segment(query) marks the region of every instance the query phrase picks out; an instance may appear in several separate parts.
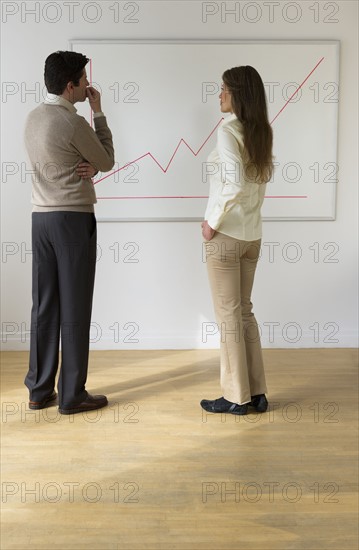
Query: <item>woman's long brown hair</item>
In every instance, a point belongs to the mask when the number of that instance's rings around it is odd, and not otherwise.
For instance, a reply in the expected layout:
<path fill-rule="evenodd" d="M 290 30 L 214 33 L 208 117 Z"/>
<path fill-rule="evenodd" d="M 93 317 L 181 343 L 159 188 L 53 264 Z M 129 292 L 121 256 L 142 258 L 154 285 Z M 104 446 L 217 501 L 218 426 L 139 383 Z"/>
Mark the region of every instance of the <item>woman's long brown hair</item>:
<path fill-rule="evenodd" d="M 266 98 L 264 86 L 261 78 L 258 72 L 252 66 L 238 66 L 225 71 L 222 77 L 223 81 L 231 95 L 232 108 L 239 121 L 242 123 L 244 135 L 244 169 L 247 176 L 254 179 L 258 183 L 266 183 L 271 179 L 273 171 L 273 158 L 272 154 L 273 138 L 272 128 L 269 122 L 268 118 Z"/>

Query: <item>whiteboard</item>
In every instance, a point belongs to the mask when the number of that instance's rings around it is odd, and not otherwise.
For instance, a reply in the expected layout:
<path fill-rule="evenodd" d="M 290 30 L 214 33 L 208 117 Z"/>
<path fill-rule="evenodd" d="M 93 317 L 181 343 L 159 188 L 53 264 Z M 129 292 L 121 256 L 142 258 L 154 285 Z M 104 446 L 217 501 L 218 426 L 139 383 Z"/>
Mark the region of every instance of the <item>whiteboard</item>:
<path fill-rule="evenodd" d="M 208 197 L 209 183 L 207 157 L 216 145 L 216 130 L 223 117 L 219 107 L 221 77 L 225 69 L 241 65 L 251 65 L 257 69 L 265 85 L 269 116 L 274 135 L 275 173 L 267 187 L 262 212 L 264 220 L 334 220 L 336 191 L 339 173 L 337 158 L 337 137 L 339 86 L 339 41 L 220 41 L 86 40 L 70 40 L 70 48 L 91 58 L 87 68 L 88 79 L 102 94 L 102 106 L 113 134 L 116 160 L 113 171 L 95 176 L 95 186 L 98 202 L 96 208 L 98 221 L 181 220 L 203 220 Z M 91 110 L 87 102 L 75 105 L 80 113 L 93 125 Z"/>

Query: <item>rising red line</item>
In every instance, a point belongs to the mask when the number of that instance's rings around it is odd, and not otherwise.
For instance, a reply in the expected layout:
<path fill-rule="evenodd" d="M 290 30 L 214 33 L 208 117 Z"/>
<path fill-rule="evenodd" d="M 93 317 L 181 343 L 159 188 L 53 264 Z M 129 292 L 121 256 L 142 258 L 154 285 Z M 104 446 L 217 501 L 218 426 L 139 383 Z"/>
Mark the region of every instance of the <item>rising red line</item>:
<path fill-rule="evenodd" d="M 288 100 L 282 108 L 277 114 L 270 124 L 274 124 L 272 123 L 276 120 L 283 110 L 284 110 L 291 100 L 302 87 L 309 78 L 317 68 L 322 62 L 324 59 L 324 57 L 322 57 L 322 58 L 312 70 L 301 84 Z"/>
<path fill-rule="evenodd" d="M 147 156 L 150 156 L 163 172 L 166 173 L 174 158 L 181 144 L 184 143 L 194 156 L 197 156 L 224 118 L 222 117 L 198 150 L 195 152 L 183 138 L 180 139 L 165 169 L 150 152 L 146 153 L 134 160 L 127 163 L 118 169 L 110 173 L 93 183 L 95 185 L 118 172 Z M 308 79 L 323 61 L 324 57 L 323 56 L 291 96 L 270 123 L 271 125 L 284 110 L 290 102 L 291 100 L 303 86 Z M 152 198 L 150 197 L 97 197 L 102 200 L 107 198 L 116 199 L 141 198 Z M 203 197 L 152 197 L 155 198 L 205 198 Z M 92 61 L 90 58 L 90 79 L 92 83 Z M 265 198 L 293 198 L 291 197 L 277 196 L 269 196 Z M 302 196 L 293 197 L 294 198 L 308 198 L 303 196 Z"/>

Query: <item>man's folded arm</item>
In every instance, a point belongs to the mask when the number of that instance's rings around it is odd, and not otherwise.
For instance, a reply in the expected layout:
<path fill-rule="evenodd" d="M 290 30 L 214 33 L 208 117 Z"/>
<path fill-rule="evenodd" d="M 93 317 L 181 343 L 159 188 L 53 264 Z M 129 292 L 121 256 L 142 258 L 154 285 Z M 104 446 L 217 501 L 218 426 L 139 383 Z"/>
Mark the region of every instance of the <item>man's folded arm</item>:
<path fill-rule="evenodd" d="M 108 127 L 104 116 L 94 117 L 95 131 L 93 130 L 85 119 L 81 116 L 72 138 L 71 144 L 80 154 L 84 160 L 92 165 L 97 171 L 106 172 L 110 171 L 113 167 L 115 162 L 112 134 Z"/>

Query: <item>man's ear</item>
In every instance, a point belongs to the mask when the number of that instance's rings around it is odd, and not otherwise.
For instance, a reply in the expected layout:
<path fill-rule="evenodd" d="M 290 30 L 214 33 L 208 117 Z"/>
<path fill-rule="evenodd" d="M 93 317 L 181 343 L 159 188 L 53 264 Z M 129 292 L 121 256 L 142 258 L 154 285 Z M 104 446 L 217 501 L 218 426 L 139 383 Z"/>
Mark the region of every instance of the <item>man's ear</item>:
<path fill-rule="evenodd" d="M 68 82 L 65 90 L 69 98 L 71 102 L 71 100 L 74 96 L 74 85 L 72 81 L 71 81 L 69 82 Z"/>

